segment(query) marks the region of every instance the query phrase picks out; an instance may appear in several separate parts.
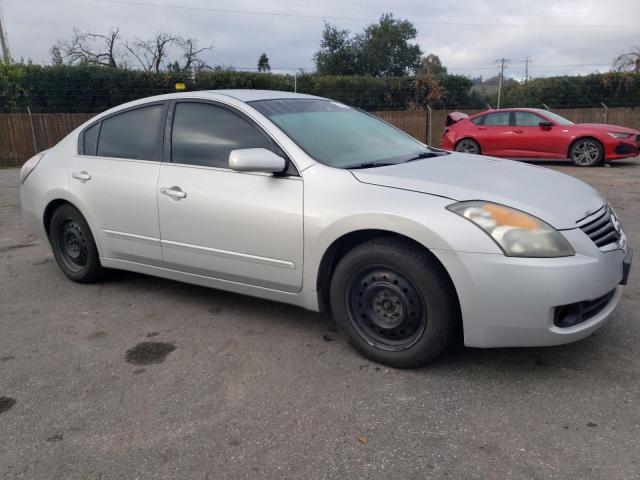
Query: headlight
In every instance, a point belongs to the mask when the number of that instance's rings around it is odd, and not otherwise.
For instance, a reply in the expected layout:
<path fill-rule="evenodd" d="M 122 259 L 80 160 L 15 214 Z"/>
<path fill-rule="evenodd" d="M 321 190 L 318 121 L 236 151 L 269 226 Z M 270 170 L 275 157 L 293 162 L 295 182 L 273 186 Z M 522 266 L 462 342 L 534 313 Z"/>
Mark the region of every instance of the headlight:
<path fill-rule="evenodd" d="M 481 201 L 467 201 L 449 205 L 447 209 L 471 221 L 487 233 L 499 246 L 507 256 L 520 257 L 559 257 L 575 255 L 575 253 L 568 241 L 554 228 L 541 220 L 524 212 L 498 204 Z"/>
<path fill-rule="evenodd" d="M 631 137 L 632 135 L 633 134 L 625 133 L 607 132 L 607 135 L 617 139 L 626 139 Z"/>

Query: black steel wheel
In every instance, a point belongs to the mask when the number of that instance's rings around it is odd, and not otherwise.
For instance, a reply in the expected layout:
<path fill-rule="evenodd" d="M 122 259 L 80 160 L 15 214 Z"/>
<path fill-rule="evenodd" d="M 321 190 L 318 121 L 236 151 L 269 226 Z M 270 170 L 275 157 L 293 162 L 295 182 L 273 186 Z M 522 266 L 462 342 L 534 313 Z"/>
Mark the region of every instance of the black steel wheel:
<path fill-rule="evenodd" d="M 96 245 L 88 224 L 80 212 L 69 203 L 61 206 L 53 213 L 49 230 L 49 236 L 55 258 L 62 271 L 72 280 L 82 283 L 88 283 L 96 281 L 102 276 L 103 270 L 99 260 L 99 256 Z"/>
<path fill-rule="evenodd" d="M 377 266 L 363 271 L 355 275 L 350 287 L 346 292 L 350 306 L 350 320 L 361 335 L 379 348 L 390 350 L 400 350 L 410 347 L 423 333 L 427 322 L 425 305 L 419 291 L 409 280 L 392 268 L 384 266 Z"/>
<path fill-rule="evenodd" d="M 339 327 L 347 334 L 352 345 L 364 356 L 374 361 L 398 368 L 415 368 L 426 364 L 436 358 L 450 343 L 460 322 L 459 306 L 453 284 L 442 266 L 431 253 L 408 239 L 397 237 L 385 237 L 368 241 L 357 246 L 350 251 L 339 261 L 331 278 L 330 297 L 332 313 Z"/>
<path fill-rule="evenodd" d="M 468 138 L 464 138 L 458 142 L 455 146 L 454 151 L 459 152 L 473 154 L 481 154 L 480 146 L 477 142 L 473 140 Z"/>

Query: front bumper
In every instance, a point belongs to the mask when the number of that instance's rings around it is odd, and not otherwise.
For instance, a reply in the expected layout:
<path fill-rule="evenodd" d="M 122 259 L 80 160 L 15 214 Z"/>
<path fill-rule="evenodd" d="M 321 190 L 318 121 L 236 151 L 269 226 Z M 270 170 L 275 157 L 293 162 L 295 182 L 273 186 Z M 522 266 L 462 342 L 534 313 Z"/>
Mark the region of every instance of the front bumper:
<path fill-rule="evenodd" d="M 625 261 L 630 262 L 630 254 L 621 250 L 601 252 L 581 231 L 577 230 L 563 232 L 573 245 L 580 244 L 575 256 L 545 259 L 508 257 L 503 255 L 444 251 L 434 251 L 451 276 L 458 294 L 463 320 L 465 345 L 475 347 L 507 347 L 548 346 L 568 343 L 584 338 L 604 324 L 615 308 L 622 294 L 621 283 L 628 274 L 628 267 L 624 267 Z M 573 326 L 562 328 L 554 324 L 557 307 L 600 299 L 608 295 L 607 302 L 600 306 L 596 314 Z"/>
<path fill-rule="evenodd" d="M 640 140 L 635 136 L 628 139 L 617 140 L 605 143 L 605 159 L 608 160 L 620 159 L 639 156 L 640 152 Z"/>

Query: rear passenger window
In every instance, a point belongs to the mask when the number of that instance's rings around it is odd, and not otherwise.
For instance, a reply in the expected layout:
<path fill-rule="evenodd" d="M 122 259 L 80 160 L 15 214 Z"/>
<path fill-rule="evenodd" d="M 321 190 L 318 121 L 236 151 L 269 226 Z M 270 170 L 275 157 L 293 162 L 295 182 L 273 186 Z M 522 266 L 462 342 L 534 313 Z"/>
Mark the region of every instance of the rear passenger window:
<path fill-rule="evenodd" d="M 98 135 L 100 127 L 100 123 L 99 122 L 84 131 L 84 155 L 96 156 L 97 147 Z"/>
<path fill-rule="evenodd" d="M 476 125 L 483 125 L 485 120 L 486 115 L 482 115 L 482 116 L 472 118 L 471 121 Z"/>
<path fill-rule="evenodd" d="M 138 108 L 114 115 L 102 121 L 98 140 L 97 151 L 98 156 L 146 160 L 156 160 L 156 153 L 160 130 L 160 123 L 163 115 L 164 105 L 154 105 L 152 106 Z"/>
<path fill-rule="evenodd" d="M 198 165 L 222 168 L 229 168 L 229 153 L 233 150 L 251 148 L 262 148 L 271 149 L 271 143 L 259 130 L 246 120 L 227 109 L 206 103 L 188 102 L 176 103 L 172 132 L 171 161 L 175 163 Z"/>
<path fill-rule="evenodd" d="M 510 122 L 510 112 L 497 112 L 499 113 L 494 113 L 486 115 L 484 125 L 489 126 L 508 126 Z"/>

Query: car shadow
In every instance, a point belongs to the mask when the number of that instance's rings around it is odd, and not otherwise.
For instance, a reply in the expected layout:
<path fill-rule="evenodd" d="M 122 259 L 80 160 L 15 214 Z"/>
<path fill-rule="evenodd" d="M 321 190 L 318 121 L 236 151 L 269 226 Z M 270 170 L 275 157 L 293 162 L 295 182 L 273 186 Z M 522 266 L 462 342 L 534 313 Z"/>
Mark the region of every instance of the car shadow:
<path fill-rule="evenodd" d="M 314 342 L 331 331 L 330 335 L 344 344 L 340 350 L 341 360 L 356 368 L 362 368 L 363 358 L 346 346 L 348 341 L 346 335 L 338 332 L 334 321 L 328 313 L 312 312 L 296 306 L 243 295 L 125 271 L 110 271 L 104 283 L 108 285 L 121 285 L 128 290 L 139 289 L 144 294 L 172 295 L 180 304 L 189 303 L 198 305 L 207 312 L 232 311 L 266 322 L 274 321 L 273 315 L 264 316 L 265 311 L 276 315 L 279 329 L 293 329 L 302 336 L 302 342 Z M 455 338 L 452 345 L 437 359 L 426 367 L 412 371 L 427 374 L 439 373 L 446 374 L 463 371 L 484 377 L 501 376 L 534 377 L 544 371 L 546 376 L 564 375 L 569 374 L 576 375 L 600 365 L 610 352 L 610 341 L 603 342 L 601 330 L 578 342 L 560 346 L 517 348 L 493 348 L 485 349 L 464 347 L 461 331 Z M 236 318 L 217 318 L 217 321 L 236 323 Z M 270 326 L 265 322 L 265 331 Z"/>

